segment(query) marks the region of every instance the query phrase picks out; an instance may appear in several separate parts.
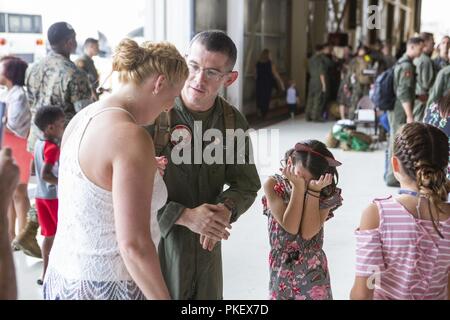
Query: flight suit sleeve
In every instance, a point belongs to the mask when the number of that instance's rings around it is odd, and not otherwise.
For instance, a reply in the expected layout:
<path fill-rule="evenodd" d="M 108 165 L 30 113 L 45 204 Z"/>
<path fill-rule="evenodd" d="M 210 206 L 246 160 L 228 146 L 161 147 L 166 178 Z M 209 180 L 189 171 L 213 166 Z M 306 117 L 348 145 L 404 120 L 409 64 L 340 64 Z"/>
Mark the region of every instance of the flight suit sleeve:
<path fill-rule="evenodd" d="M 399 73 L 398 77 L 399 77 L 398 85 L 396 89 L 396 93 L 397 99 L 399 99 L 401 103 L 406 103 L 408 102 L 413 103 L 415 99 L 415 87 L 414 70 L 411 66 L 407 65 L 408 66 L 400 66 Z"/>
<path fill-rule="evenodd" d="M 417 66 L 417 76 L 418 74 L 417 80 L 422 92 L 417 92 L 417 94 L 426 94 L 431 88 L 433 84 L 434 76 L 434 68 L 432 62 L 424 61 Z"/>
<path fill-rule="evenodd" d="M 256 167 L 254 163 L 252 146 L 250 137 L 247 135 L 245 139 L 245 144 L 237 144 L 234 164 L 227 164 L 225 174 L 225 183 L 230 187 L 218 196 L 217 203 L 224 203 L 227 207 L 231 205 L 233 208 L 230 222 L 233 223 L 239 218 L 239 216 L 248 210 L 255 200 L 258 191 L 261 187 L 261 183 L 259 177 Z M 238 112 L 236 112 L 236 128 L 241 128 L 246 132 L 248 129 L 248 124 L 242 115 Z M 239 157 L 246 162 L 239 164 Z"/>
<path fill-rule="evenodd" d="M 317 64 L 318 72 L 319 75 L 323 75 L 326 76 L 327 74 L 327 64 L 325 60 L 323 59 L 319 59 Z"/>
<path fill-rule="evenodd" d="M 159 210 L 157 216 L 161 234 L 162 238 L 166 238 L 172 229 L 176 222 L 180 217 L 182 213 L 186 208 L 185 206 L 179 203 L 173 201 L 169 201 L 164 207 Z"/>
<path fill-rule="evenodd" d="M 92 99 L 92 95 L 93 93 L 86 73 L 78 69 L 73 75 L 68 84 L 68 93 L 70 101 L 73 105 L 77 113 L 82 109 L 88 105 L 93 102 Z"/>
<path fill-rule="evenodd" d="M 427 104 L 428 107 L 432 104 L 434 103 L 442 97 L 444 89 L 444 83 L 443 78 L 444 78 L 443 74 L 443 70 L 441 70 L 438 74 L 435 82 L 429 93 L 429 98 Z"/>

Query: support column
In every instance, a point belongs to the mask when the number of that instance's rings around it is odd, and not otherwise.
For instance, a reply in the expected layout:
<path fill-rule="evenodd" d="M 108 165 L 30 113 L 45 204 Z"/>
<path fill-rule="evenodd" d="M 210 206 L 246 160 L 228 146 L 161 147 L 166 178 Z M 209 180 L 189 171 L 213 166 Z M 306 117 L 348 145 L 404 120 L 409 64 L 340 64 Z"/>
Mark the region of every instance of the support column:
<path fill-rule="evenodd" d="M 317 44 L 321 44 L 326 41 L 327 31 L 328 6 L 328 0 L 313 0 L 314 6 L 314 16 L 313 21 L 311 26 L 312 40 L 312 48 L 314 49 Z"/>
<path fill-rule="evenodd" d="M 147 0 L 146 3 L 144 25 L 144 34 L 145 38 L 151 41 L 161 41 L 165 40 L 174 44 L 181 53 L 185 53 L 187 49 L 192 33 L 193 5 L 192 7 L 193 0 L 177 1 L 179 0 Z"/>
<path fill-rule="evenodd" d="M 306 83 L 307 61 L 307 29 L 309 9 L 308 6 L 309 0 L 292 0 L 292 11 L 291 40 L 291 59 L 290 74 L 292 79 L 296 82 L 298 91 L 299 91 L 301 104 L 304 104 L 306 100 Z"/>
<path fill-rule="evenodd" d="M 161 41 L 167 39 L 166 28 L 166 0 L 147 0 L 145 8 L 144 29 L 144 36 L 146 40 L 153 41 Z"/>
<path fill-rule="evenodd" d="M 166 0 L 167 4 L 166 12 L 167 12 L 166 18 L 167 32 L 167 40 L 175 45 L 182 54 L 186 52 L 193 33 L 192 26 L 194 25 L 192 19 L 194 18 L 193 9 L 193 0 L 187 0 L 183 1 L 175 0 Z"/>
<path fill-rule="evenodd" d="M 239 75 L 237 79 L 226 91 L 227 100 L 243 113 L 243 89 L 245 76 L 244 63 L 244 47 L 245 49 L 244 41 L 245 23 L 244 19 L 245 3 L 241 0 L 227 0 L 227 35 L 235 42 L 237 49 L 237 61 L 234 70 L 238 71 Z"/>

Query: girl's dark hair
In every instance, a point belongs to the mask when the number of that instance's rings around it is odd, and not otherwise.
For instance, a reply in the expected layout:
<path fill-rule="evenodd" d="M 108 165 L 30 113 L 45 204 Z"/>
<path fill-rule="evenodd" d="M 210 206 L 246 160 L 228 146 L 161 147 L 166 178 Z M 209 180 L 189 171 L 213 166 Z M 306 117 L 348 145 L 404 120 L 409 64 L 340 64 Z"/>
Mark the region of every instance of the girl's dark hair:
<path fill-rule="evenodd" d="M 333 175 L 333 179 L 332 184 L 322 189 L 321 194 L 322 197 L 329 197 L 335 192 L 339 177 L 337 170 L 335 166 L 330 166 L 328 162 L 325 158 L 310 152 L 304 151 L 297 151 L 293 148 L 285 153 L 284 160 L 287 164 L 287 160 L 291 157 L 293 165 L 296 165 L 299 161 L 304 168 L 310 172 L 314 179 L 319 179 L 321 175 L 329 173 Z M 317 140 L 307 140 L 305 141 L 299 142 L 309 147 L 314 151 L 324 156 L 334 158 L 333 154 L 328 150 L 325 144 Z"/>
<path fill-rule="evenodd" d="M 447 177 L 447 173 L 449 149 L 449 144 L 447 135 L 439 129 L 429 124 L 415 122 L 403 126 L 395 138 L 394 147 L 394 154 L 399 160 L 408 176 L 416 182 L 421 196 L 429 199 L 428 203 L 431 219 L 436 230 L 442 238 L 442 234 L 437 229 L 432 209 L 442 212 L 443 203 L 447 201 L 448 194 L 450 190 L 450 183 Z"/>
<path fill-rule="evenodd" d="M 438 108 L 441 114 L 448 117 L 450 114 L 450 90 L 447 90 L 447 91 L 444 96 L 439 99 L 438 104 Z"/>
<path fill-rule="evenodd" d="M 5 56 L 0 59 L 0 63 L 3 63 L 4 67 L 4 76 L 11 81 L 13 85 L 24 86 L 25 82 L 25 74 L 28 64 L 23 60 L 17 57 L 13 56 Z"/>
<path fill-rule="evenodd" d="M 46 106 L 38 109 L 35 116 L 34 122 L 37 127 L 42 131 L 46 131 L 45 130 L 49 125 L 53 124 L 58 120 L 65 117 L 65 115 L 63 111 L 60 107 L 50 106 Z"/>

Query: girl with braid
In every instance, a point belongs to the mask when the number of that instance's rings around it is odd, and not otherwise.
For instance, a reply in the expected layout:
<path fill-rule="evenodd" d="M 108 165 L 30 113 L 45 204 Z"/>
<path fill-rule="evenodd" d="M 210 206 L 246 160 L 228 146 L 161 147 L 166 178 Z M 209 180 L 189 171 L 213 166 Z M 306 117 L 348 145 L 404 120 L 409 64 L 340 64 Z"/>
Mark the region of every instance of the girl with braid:
<path fill-rule="evenodd" d="M 394 146 L 394 154 L 391 160 L 395 176 L 400 183 L 401 188 L 397 196 L 377 199 L 363 211 L 360 227 L 356 232 L 356 278 L 351 294 L 351 299 L 449 299 L 450 249 L 450 207 L 447 202 L 450 184 L 446 176 L 448 160 L 448 140 L 446 134 L 432 125 L 416 122 L 405 125 L 396 136 Z"/>

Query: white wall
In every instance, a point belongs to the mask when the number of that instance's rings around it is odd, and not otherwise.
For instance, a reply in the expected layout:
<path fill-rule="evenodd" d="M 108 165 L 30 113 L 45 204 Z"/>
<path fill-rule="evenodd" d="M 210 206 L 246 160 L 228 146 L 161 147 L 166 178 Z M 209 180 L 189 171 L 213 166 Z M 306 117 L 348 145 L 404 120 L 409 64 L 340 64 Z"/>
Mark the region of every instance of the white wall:
<path fill-rule="evenodd" d="M 165 40 L 174 44 L 181 53 L 185 52 L 188 46 L 191 37 L 192 15 L 191 0 L 185 0 L 181 1 L 177 0 L 146 0 L 146 7 L 144 15 L 144 34 L 146 39 L 153 41 L 160 41 Z"/>
<path fill-rule="evenodd" d="M 243 96 L 244 74 L 244 5 L 244 1 L 240 0 L 227 0 L 227 35 L 235 42 L 237 49 L 237 61 L 234 70 L 239 71 L 239 77 L 227 90 L 227 100 L 242 112 L 243 110 Z"/>

